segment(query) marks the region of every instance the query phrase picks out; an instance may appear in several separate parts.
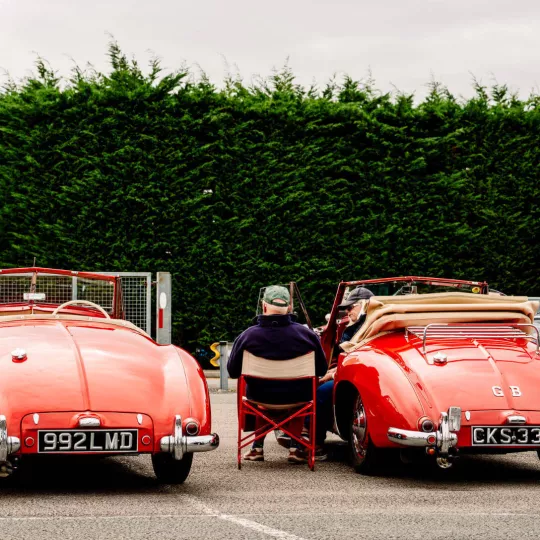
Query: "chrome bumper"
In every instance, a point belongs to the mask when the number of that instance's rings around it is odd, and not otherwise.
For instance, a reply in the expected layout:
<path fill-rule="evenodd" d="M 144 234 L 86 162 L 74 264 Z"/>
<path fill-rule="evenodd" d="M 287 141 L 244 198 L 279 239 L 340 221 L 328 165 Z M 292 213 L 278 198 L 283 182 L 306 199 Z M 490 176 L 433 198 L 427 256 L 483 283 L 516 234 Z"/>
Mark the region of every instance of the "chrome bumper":
<path fill-rule="evenodd" d="M 180 460 L 186 453 L 211 451 L 217 449 L 219 445 L 219 436 L 214 434 L 199 436 L 188 436 L 183 434 L 182 425 L 182 420 L 180 415 L 176 415 L 174 422 L 174 431 L 173 435 L 162 437 L 160 441 L 160 447 L 162 452 L 171 453 L 176 460 Z"/>
<path fill-rule="evenodd" d="M 406 430 L 394 428 L 389 428 L 388 433 L 388 439 L 393 442 L 401 445 L 413 447 L 432 447 L 438 450 L 438 454 L 444 457 L 448 455 L 450 449 L 457 445 L 458 439 L 456 432 L 461 428 L 461 409 L 458 407 L 450 407 L 448 411 L 441 413 L 438 431 L 426 432 Z"/>
<path fill-rule="evenodd" d="M 7 421 L 5 416 L 0 415 L 0 464 L 8 461 L 8 456 L 16 452 L 20 449 L 20 441 L 18 437 L 8 436 L 7 427 Z"/>

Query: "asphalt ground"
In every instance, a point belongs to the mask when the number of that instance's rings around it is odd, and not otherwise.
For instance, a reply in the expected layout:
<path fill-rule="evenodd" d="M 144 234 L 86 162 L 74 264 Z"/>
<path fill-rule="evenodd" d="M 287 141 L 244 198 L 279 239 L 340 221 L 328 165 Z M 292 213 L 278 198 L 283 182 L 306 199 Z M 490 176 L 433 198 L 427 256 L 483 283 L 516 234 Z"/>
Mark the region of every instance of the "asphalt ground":
<path fill-rule="evenodd" d="M 134 539 L 267 539 L 276 538 L 285 540 L 342 538 L 359 539 L 472 539 L 540 538 L 540 461 L 535 452 L 508 456 L 463 458 L 458 467 L 441 475 L 422 467 L 393 464 L 380 476 L 365 477 L 354 473 L 346 461 L 346 448 L 335 437 L 329 441 L 330 461 L 319 463 L 314 473 L 305 465 L 290 465 L 286 459 L 287 451 L 277 445 L 273 436 L 267 440 L 264 463 L 244 463 L 241 472 L 236 467 L 236 393 L 216 391 L 219 381 L 211 381 L 214 430 L 220 434 L 221 444 L 219 450 L 195 456 L 192 472 L 185 484 L 180 486 L 161 486 L 155 481 L 149 457 L 111 458 L 96 461 L 58 459 L 48 462 L 16 483 L 3 483 L 0 487 L 0 539 Z"/>

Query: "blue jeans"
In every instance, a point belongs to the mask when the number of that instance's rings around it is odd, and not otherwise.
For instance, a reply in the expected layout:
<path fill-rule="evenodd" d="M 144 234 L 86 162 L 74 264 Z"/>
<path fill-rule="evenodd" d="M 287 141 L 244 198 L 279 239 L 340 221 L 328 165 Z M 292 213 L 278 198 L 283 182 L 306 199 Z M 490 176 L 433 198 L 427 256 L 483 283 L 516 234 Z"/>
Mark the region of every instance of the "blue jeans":
<path fill-rule="evenodd" d="M 333 426 L 333 409 L 332 405 L 334 381 L 332 380 L 324 383 L 318 387 L 316 394 L 316 444 L 320 446 L 324 443 L 327 432 L 332 430 Z M 309 419 L 306 419 L 306 428 L 309 428 Z"/>

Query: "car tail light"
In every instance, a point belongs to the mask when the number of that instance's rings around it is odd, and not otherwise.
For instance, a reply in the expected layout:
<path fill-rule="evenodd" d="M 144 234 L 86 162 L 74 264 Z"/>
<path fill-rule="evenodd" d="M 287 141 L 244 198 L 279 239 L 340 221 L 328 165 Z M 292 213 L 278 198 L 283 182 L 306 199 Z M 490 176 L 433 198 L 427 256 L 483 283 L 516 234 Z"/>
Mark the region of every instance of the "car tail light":
<path fill-rule="evenodd" d="M 190 436 L 194 436 L 198 434 L 200 429 L 199 423 L 196 420 L 192 419 L 187 419 L 184 427 L 186 434 Z"/>
<path fill-rule="evenodd" d="M 420 428 L 423 432 L 430 433 L 428 432 L 433 432 L 435 430 L 435 426 L 433 421 L 428 418 L 424 418 L 419 421 L 419 424 Z"/>
<path fill-rule="evenodd" d="M 141 442 L 145 445 L 149 445 L 151 443 L 151 439 L 149 435 L 145 435 L 141 438 Z"/>

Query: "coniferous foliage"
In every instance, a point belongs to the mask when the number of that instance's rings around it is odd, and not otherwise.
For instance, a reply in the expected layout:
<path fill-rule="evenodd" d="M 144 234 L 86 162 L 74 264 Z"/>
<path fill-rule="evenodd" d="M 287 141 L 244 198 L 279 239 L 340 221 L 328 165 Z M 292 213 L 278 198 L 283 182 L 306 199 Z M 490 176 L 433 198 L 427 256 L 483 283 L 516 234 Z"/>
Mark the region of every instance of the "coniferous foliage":
<path fill-rule="evenodd" d="M 252 87 L 231 78 L 219 89 L 204 77 L 196 82 L 187 70 L 164 76 L 156 59 L 147 75 L 113 43 L 110 47 L 111 74 L 75 69 L 67 85 L 39 58 L 36 76 L 19 85 L 8 83 L 0 95 L 0 266 L 28 266 L 36 256 L 38 265 L 82 270 L 167 271 L 173 272 L 173 341 L 191 349 L 221 339 L 232 339 L 252 319 L 259 286 L 296 280 L 315 321 L 321 322 L 339 280 L 410 274 L 488 280 L 495 288 L 518 294 L 540 294 L 537 242 L 540 236 L 539 174 L 540 142 L 540 101 L 536 96 L 521 101 L 502 85 L 488 89 L 477 84 L 474 98 L 460 101 L 434 82 L 428 97 L 419 105 L 408 95 L 393 97 L 377 92 L 372 82 L 362 83 L 349 79 L 321 90 L 299 88 L 288 67 Z"/>

